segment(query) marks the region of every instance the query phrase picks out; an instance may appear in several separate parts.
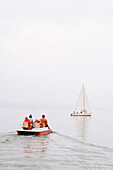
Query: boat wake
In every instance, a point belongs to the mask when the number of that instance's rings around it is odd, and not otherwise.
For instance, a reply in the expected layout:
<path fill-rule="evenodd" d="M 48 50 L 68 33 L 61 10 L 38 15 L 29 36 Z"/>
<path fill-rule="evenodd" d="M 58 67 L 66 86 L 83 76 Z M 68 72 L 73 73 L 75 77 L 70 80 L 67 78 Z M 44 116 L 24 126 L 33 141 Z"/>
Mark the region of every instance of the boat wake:
<path fill-rule="evenodd" d="M 55 133 L 58 135 L 63 137 L 67 139 L 67 138 L 73 141 L 74 142 L 79 143 L 77 144 L 81 144 L 92 147 L 104 150 L 108 152 L 113 152 L 113 148 L 110 148 L 106 146 L 97 145 L 92 143 L 87 143 L 89 142 L 82 141 L 73 137 L 69 136 L 66 135 L 55 131 L 52 132 Z"/>

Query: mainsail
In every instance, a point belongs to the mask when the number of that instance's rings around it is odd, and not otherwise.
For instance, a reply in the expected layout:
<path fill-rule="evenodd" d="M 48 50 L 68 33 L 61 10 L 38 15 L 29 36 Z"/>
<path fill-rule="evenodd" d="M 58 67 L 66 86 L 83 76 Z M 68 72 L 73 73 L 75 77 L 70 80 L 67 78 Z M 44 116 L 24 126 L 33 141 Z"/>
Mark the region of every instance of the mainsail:
<path fill-rule="evenodd" d="M 79 110 L 84 111 L 88 113 L 91 113 L 90 105 L 89 104 L 86 92 L 84 86 L 83 84 L 83 86 L 80 93 L 76 106 L 76 109 L 74 110 Z"/>

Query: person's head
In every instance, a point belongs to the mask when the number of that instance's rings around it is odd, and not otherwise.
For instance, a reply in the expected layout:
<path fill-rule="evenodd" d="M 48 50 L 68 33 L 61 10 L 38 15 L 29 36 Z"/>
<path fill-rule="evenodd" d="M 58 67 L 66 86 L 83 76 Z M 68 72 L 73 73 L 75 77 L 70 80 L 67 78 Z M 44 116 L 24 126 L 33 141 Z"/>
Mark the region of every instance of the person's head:
<path fill-rule="evenodd" d="M 42 115 L 43 118 L 45 118 L 45 115 Z"/>
<path fill-rule="evenodd" d="M 25 117 L 25 119 L 28 119 L 28 117 Z"/>
<path fill-rule="evenodd" d="M 32 115 L 30 113 L 29 118 L 32 118 Z"/>

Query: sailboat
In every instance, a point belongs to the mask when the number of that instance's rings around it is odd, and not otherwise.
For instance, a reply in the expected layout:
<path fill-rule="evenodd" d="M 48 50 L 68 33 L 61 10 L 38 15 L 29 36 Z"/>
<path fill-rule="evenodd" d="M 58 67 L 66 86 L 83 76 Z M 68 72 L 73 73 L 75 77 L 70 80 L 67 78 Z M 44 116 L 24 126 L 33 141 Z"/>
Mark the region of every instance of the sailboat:
<path fill-rule="evenodd" d="M 84 84 L 82 88 L 79 96 L 78 99 L 76 106 L 76 108 L 73 112 L 72 114 L 71 112 L 71 116 L 91 116 L 91 111 L 87 96 L 86 91 L 84 86 Z"/>

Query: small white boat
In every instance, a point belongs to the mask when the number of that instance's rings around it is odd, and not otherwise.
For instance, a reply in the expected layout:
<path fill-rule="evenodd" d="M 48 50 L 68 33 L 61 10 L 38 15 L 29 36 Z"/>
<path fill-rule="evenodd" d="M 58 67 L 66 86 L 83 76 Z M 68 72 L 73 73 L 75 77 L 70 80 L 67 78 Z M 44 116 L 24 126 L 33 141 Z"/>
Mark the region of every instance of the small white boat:
<path fill-rule="evenodd" d="M 28 126 L 28 122 L 23 122 L 23 126 L 20 128 L 19 128 L 16 130 L 18 135 L 43 135 L 51 133 L 53 131 L 48 127 L 41 127 L 40 128 L 39 123 L 33 122 L 33 128 L 32 128 Z"/>
<path fill-rule="evenodd" d="M 91 116 L 91 111 L 87 96 L 84 86 L 84 84 L 82 88 L 79 96 L 78 99 L 76 106 L 76 108 L 73 112 L 72 114 L 71 112 L 71 116 Z"/>

